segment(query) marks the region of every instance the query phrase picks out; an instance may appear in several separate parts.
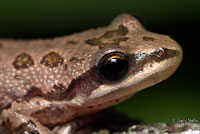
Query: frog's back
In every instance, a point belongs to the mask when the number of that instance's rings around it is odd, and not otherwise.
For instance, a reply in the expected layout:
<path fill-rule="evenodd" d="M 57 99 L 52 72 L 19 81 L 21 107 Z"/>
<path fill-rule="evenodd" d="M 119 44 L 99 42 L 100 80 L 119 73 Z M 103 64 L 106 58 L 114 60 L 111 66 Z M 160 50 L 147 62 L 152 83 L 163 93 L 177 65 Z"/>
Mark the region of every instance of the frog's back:
<path fill-rule="evenodd" d="M 89 69 L 90 67 L 90 61 L 92 56 L 96 51 L 96 47 L 90 47 L 84 43 L 85 37 L 91 33 L 86 31 L 82 34 L 77 34 L 69 36 L 58 38 L 42 40 L 0 40 L 0 65 L 0 108 L 5 105 L 18 98 L 25 96 L 32 89 L 37 87 L 45 94 L 54 90 L 54 88 L 63 87 L 67 88 L 72 80 Z"/>

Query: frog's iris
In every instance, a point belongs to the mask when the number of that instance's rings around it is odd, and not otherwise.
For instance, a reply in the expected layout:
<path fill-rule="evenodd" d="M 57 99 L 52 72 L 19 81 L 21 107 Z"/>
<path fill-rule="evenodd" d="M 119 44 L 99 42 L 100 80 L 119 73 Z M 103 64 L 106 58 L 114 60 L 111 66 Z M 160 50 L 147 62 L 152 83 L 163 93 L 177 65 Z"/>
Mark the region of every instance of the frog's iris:
<path fill-rule="evenodd" d="M 108 81 L 116 81 L 121 79 L 125 77 L 128 72 L 129 68 L 129 59 L 128 55 L 121 52 L 115 51 L 117 52 L 112 52 L 107 54 L 102 57 L 98 63 L 97 67 L 99 76 L 103 79 L 107 80 Z"/>

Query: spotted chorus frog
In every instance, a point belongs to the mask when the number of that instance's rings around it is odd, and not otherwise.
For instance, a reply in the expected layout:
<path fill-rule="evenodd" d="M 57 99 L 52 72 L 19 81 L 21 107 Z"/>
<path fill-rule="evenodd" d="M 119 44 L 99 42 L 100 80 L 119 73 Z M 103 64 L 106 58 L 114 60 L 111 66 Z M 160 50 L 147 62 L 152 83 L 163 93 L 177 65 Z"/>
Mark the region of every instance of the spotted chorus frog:
<path fill-rule="evenodd" d="M 160 82 L 172 75 L 178 67 L 182 59 L 182 49 L 176 42 L 168 36 L 147 31 L 143 27 L 137 19 L 127 14 L 123 14 L 115 18 L 109 26 L 105 27 L 88 30 L 67 36 L 48 39 L 24 40 L 0 39 L 0 93 L 0 125 L 5 127 L 13 134 L 72 134 L 76 129 L 86 125 L 80 122 L 85 117 L 109 107 L 129 98 L 137 92 L 145 88 Z"/>

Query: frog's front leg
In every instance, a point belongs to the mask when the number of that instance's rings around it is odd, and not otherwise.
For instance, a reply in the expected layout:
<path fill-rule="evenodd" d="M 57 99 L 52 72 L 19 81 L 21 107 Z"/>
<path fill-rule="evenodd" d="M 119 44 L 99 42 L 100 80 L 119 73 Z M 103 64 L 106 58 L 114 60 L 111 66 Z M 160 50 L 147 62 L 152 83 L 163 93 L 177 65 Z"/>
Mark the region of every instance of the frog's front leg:
<path fill-rule="evenodd" d="M 39 98 L 35 98 L 31 100 L 30 101 L 18 99 L 19 100 L 14 101 L 5 108 L 3 110 L 1 113 L 1 114 L 3 121 L 13 134 L 53 134 L 53 132 L 46 127 L 41 124 L 37 119 L 31 116 L 31 114 L 40 109 L 42 109 L 50 106 L 50 102 L 44 100 Z"/>
<path fill-rule="evenodd" d="M 100 117 L 95 114 L 90 115 L 80 118 L 76 117 L 80 117 L 76 114 L 78 113 L 76 108 L 71 106 L 63 106 L 56 105 L 44 99 L 39 97 L 36 97 L 29 100 L 23 99 L 19 99 L 15 101 L 14 101 L 5 108 L 2 110 L 1 114 L 3 121 L 6 125 L 12 132 L 14 134 L 73 134 L 76 130 L 85 126 L 97 119 Z M 45 126 L 57 126 L 52 130 L 51 130 Z M 75 118 L 78 118 L 76 119 L 72 121 L 67 121 Z M 57 125 L 59 124 L 63 124 L 64 125 Z"/>

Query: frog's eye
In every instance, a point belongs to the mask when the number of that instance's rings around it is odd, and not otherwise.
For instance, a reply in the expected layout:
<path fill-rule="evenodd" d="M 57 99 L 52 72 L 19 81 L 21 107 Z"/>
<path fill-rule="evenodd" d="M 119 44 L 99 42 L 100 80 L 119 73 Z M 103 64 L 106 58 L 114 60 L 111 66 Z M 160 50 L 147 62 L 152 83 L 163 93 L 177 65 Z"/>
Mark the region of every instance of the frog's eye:
<path fill-rule="evenodd" d="M 129 69 L 129 59 L 128 55 L 125 54 L 121 52 L 112 52 L 103 56 L 98 63 L 97 67 L 98 71 L 98 75 L 103 79 L 109 81 L 116 81 L 122 79 L 128 73 Z"/>

